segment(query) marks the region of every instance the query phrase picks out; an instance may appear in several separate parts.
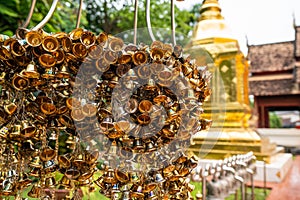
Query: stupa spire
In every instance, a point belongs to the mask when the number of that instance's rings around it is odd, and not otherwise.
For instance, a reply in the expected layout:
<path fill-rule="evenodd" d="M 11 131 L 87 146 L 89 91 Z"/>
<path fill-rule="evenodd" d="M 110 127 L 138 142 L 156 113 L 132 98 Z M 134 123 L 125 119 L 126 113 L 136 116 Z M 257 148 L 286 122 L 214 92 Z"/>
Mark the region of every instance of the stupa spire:
<path fill-rule="evenodd" d="M 221 14 L 221 8 L 219 4 L 218 0 L 204 0 L 200 10 L 200 16 L 199 21 L 210 19 L 224 19 L 222 15 Z"/>

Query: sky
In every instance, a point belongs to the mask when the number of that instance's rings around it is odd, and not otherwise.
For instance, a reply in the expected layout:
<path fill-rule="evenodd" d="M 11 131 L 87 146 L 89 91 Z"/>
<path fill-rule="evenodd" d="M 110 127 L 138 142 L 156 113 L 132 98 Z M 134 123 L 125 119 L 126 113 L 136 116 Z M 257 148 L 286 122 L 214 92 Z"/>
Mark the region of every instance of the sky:
<path fill-rule="evenodd" d="M 249 45 L 270 43 L 294 40 L 295 36 L 293 25 L 293 14 L 295 17 L 296 25 L 300 25 L 300 0 L 218 0 L 222 9 L 222 14 L 231 29 L 234 36 L 239 42 L 241 49 L 245 54 L 247 53 L 246 38 L 247 36 Z M 200 0 L 184 0 L 186 1 L 176 2 L 177 6 L 182 9 L 189 9 L 194 5 L 203 2 Z"/>

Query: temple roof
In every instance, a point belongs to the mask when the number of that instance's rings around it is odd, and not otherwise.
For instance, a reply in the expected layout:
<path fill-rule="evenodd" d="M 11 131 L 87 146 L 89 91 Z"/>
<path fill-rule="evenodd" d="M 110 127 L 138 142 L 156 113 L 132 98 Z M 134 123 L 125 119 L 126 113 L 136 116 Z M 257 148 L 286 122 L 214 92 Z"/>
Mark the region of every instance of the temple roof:
<path fill-rule="evenodd" d="M 265 96 L 284 95 L 291 94 L 295 93 L 293 86 L 293 84 L 294 80 L 289 78 L 285 79 L 277 79 L 271 80 L 249 81 L 249 85 L 250 93 L 251 94 L 255 96 Z"/>
<path fill-rule="evenodd" d="M 294 41 L 290 41 L 286 42 L 274 43 L 269 44 L 257 45 L 252 45 L 248 47 L 248 58 L 251 62 L 250 67 L 250 72 L 253 73 L 270 72 L 279 71 L 283 71 L 292 69 L 295 67 L 294 46 Z"/>

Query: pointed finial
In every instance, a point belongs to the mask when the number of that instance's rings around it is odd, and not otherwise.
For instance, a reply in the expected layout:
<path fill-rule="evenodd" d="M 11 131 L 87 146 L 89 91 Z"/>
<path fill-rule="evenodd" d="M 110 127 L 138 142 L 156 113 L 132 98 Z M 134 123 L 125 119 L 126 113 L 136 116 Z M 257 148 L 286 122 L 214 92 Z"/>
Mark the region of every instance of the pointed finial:
<path fill-rule="evenodd" d="M 200 16 L 201 14 L 199 21 L 209 19 L 224 19 L 222 15 L 221 14 L 221 8 L 219 4 L 218 0 L 204 0 L 202 5 L 200 9 Z"/>

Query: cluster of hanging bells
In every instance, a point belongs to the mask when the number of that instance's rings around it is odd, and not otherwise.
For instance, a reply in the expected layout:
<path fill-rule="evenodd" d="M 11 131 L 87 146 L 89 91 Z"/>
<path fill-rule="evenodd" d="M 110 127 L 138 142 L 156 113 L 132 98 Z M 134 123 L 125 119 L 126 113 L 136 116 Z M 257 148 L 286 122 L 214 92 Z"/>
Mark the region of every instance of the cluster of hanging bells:
<path fill-rule="evenodd" d="M 149 46 L 143 45 L 125 44 L 123 40 L 103 33 L 97 34 L 79 28 L 67 33 L 48 34 L 42 30 L 34 31 L 19 29 L 17 36 L 0 40 L 0 161 L 0 196 L 15 196 L 23 189 L 33 186 L 28 195 L 34 198 L 46 197 L 45 189 L 53 190 L 57 189 L 72 190 L 82 187 L 89 187 L 91 191 L 96 185 L 100 187 L 100 192 L 111 198 L 124 199 L 159 199 L 163 198 L 180 199 L 189 199 L 192 188 L 186 181 L 186 177 L 196 165 L 196 159 L 186 157 L 183 152 L 190 142 L 190 137 L 198 131 L 208 128 L 212 121 L 201 118 L 202 104 L 210 94 L 208 83 L 210 76 L 206 69 L 198 66 L 188 57 L 183 56 L 182 48 L 156 41 Z M 137 170 L 124 164 L 124 160 L 134 165 L 142 161 L 155 170 Z M 151 163 L 158 154 L 161 158 L 160 162 Z M 58 180 L 54 179 L 57 172 L 64 176 Z M 101 174 L 98 179 L 94 181 L 94 174 Z"/>

